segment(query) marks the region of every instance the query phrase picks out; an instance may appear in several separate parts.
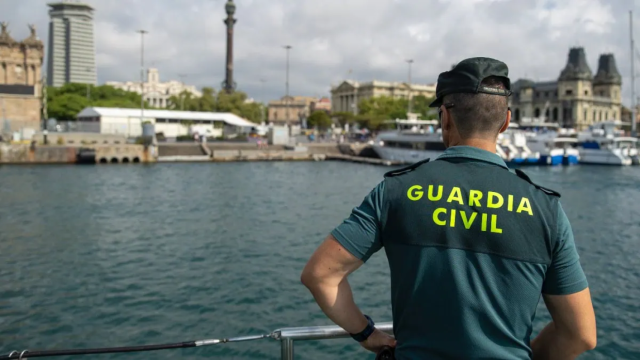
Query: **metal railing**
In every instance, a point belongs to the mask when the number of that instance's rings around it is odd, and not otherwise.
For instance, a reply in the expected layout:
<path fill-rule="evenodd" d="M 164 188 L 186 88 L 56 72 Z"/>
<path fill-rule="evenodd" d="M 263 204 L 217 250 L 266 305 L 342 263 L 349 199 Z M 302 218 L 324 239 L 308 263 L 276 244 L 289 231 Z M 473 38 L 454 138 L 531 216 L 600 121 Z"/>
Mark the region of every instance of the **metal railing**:
<path fill-rule="evenodd" d="M 341 338 L 349 337 L 349 335 L 343 328 L 333 325 L 335 326 L 324 326 L 302 327 L 283 328 L 274 331 L 271 335 L 272 339 L 280 340 L 281 344 L 281 360 L 294 360 L 294 341 L 311 340 L 317 340 Z M 376 328 L 386 333 L 391 334 L 393 333 L 393 326 L 391 322 L 386 322 L 382 323 L 376 324 Z"/>
<path fill-rule="evenodd" d="M 6 355 L 0 355 L 0 360 L 8 359 L 12 360 L 17 359 L 19 360 L 28 358 L 79 355 L 101 354 L 112 353 L 125 353 L 196 347 L 258 340 L 268 338 L 281 341 L 281 360 L 294 360 L 294 342 L 304 340 L 315 340 L 341 338 L 349 337 L 348 333 L 337 325 L 332 326 L 294 327 L 278 329 L 268 334 L 245 336 L 217 339 L 210 339 L 164 344 L 143 345 L 131 346 L 102 348 L 82 349 L 47 350 L 34 351 L 24 350 L 21 352 L 15 350 Z M 393 330 L 391 322 L 376 324 L 376 328 L 388 334 L 392 334 Z"/>

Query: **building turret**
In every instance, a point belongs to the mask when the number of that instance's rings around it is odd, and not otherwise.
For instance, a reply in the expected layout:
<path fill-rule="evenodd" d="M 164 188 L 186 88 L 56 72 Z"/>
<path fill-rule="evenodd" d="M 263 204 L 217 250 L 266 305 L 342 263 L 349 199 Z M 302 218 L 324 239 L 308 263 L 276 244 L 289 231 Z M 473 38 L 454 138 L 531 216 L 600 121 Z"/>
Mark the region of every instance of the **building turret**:
<path fill-rule="evenodd" d="M 621 85 L 622 78 L 616 66 L 615 59 L 613 54 L 602 54 L 599 59 L 598 66 L 598 70 L 596 75 L 594 78 L 594 85 Z"/>
<path fill-rule="evenodd" d="M 568 61 L 565 67 L 561 72 L 559 79 L 559 81 L 592 80 L 592 73 L 586 60 L 586 57 L 584 49 L 580 47 L 577 48 L 571 48 L 568 57 Z"/>
<path fill-rule="evenodd" d="M 10 32 L 8 30 L 8 23 L 6 22 L 1 22 L 0 25 L 0 44 L 8 46 L 12 46 L 17 42 L 10 36 Z"/>
<path fill-rule="evenodd" d="M 599 59 L 598 70 L 593 82 L 593 86 L 594 96 L 601 97 L 605 97 L 611 100 L 615 104 L 621 104 L 621 88 L 622 78 L 617 68 L 613 54 L 602 54 Z"/>
<path fill-rule="evenodd" d="M 577 47 L 570 49 L 566 66 L 561 72 L 558 81 L 558 99 L 562 104 L 560 112 L 560 122 L 562 126 L 569 127 L 581 127 L 586 123 L 589 110 L 589 102 L 593 95 L 592 86 L 593 74 L 587 62 L 584 48 Z"/>

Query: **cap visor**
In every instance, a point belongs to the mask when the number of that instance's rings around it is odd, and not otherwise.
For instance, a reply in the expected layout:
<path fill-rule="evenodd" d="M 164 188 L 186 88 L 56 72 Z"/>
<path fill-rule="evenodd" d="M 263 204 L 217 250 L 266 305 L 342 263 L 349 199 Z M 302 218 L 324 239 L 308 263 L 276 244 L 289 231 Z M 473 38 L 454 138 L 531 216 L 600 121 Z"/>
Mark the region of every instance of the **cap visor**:
<path fill-rule="evenodd" d="M 442 98 L 437 98 L 428 106 L 433 108 L 435 107 L 438 107 L 442 105 Z"/>

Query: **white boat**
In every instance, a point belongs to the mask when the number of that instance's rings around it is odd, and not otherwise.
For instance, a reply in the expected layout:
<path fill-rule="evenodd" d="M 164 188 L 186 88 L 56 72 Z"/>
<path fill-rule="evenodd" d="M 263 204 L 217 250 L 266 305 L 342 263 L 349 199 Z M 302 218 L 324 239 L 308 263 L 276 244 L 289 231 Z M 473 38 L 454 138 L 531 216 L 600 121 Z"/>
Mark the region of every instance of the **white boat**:
<path fill-rule="evenodd" d="M 625 166 L 639 163 L 638 154 L 638 139 L 634 137 L 623 136 L 623 132 L 617 129 L 619 126 L 627 124 L 619 121 L 607 121 L 594 124 L 587 130 L 577 134 L 578 148 L 580 155 L 580 164 L 587 164 L 612 165 L 620 165 Z"/>
<path fill-rule="evenodd" d="M 545 159 L 549 165 L 557 165 L 559 162 L 563 165 L 575 165 L 580 163 L 580 153 L 577 148 L 578 142 L 575 137 L 556 137 L 551 140 L 552 144 L 548 146 L 550 148 L 548 157 Z"/>
<path fill-rule="evenodd" d="M 437 128 L 439 122 L 435 120 L 419 120 L 415 119 L 403 120 L 396 119 L 395 122 L 397 130 L 380 133 L 371 144 L 373 149 L 381 159 L 389 160 L 407 164 L 411 164 L 428 158 L 435 159 L 446 150 L 442 138 L 441 129 Z M 523 133 L 515 131 L 506 131 L 505 135 L 501 133 L 499 143 L 496 147 L 496 152 L 508 164 L 535 164 L 539 162 L 539 153 L 530 151 L 526 145 L 526 139 Z"/>
<path fill-rule="evenodd" d="M 555 123 L 541 122 L 522 122 L 519 127 L 524 131 L 527 138 L 527 145 L 533 151 L 540 153 L 540 164 L 551 165 L 573 165 L 578 163 L 579 159 L 579 152 L 576 148 L 577 142 L 576 138 L 569 137 L 576 132 L 572 129 L 562 129 L 559 124 Z"/>
<path fill-rule="evenodd" d="M 518 124 L 510 123 L 508 129 L 498 136 L 497 147 L 496 151 L 508 164 L 529 165 L 538 164 L 540 160 L 540 153 L 530 149 L 527 143 L 527 138 L 525 132 L 519 128 Z"/>
<path fill-rule="evenodd" d="M 381 159 L 389 160 L 409 164 L 429 158 L 434 159 L 443 153 L 446 149 L 442 140 L 441 130 L 437 128 L 439 122 L 435 120 L 419 120 L 415 119 L 405 120 L 396 119 L 395 122 L 397 128 L 395 131 L 391 131 L 380 133 L 373 142 L 372 147 Z"/>

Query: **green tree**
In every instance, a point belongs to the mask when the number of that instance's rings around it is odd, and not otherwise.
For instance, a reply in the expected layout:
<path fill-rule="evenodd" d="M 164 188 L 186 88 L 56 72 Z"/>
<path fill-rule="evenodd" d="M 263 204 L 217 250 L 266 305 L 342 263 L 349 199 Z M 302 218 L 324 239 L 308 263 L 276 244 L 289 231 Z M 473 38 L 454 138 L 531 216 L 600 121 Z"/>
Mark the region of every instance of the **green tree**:
<path fill-rule="evenodd" d="M 217 105 L 217 101 L 216 94 L 214 89 L 210 87 L 202 87 L 202 96 L 197 99 L 198 103 L 198 111 L 212 112 L 216 110 Z"/>
<path fill-rule="evenodd" d="M 89 102 L 86 97 L 75 94 L 63 94 L 52 98 L 48 93 L 47 107 L 48 117 L 56 119 L 60 121 L 69 121 L 76 120 L 78 113 L 88 106 L 89 106 Z"/>
<path fill-rule="evenodd" d="M 336 119 L 340 125 L 340 126 L 344 127 L 347 124 L 351 124 L 355 122 L 355 116 L 353 113 L 349 112 L 337 112 L 332 114 L 332 117 Z"/>
<path fill-rule="evenodd" d="M 403 118 L 407 118 L 408 103 L 407 99 L 400 99 L 387 96 L 380 96 L 364 99 L 359 103 L 360 114 L 373 115 L 380 115 L 385 117 L 388 119 Z"/>
<path fill-rule="evenodd" d="M 48 116 L 60 120 L 67 121 L 76 120 L 78 113 L 88 106 L 105 107 L 136 108 L 140 107 L 141 96 L 139 94 L 118 89 L 108 85 L 96 86 L 90 86 L 90 90 L 88 93 L 86 84 L 68 83 L 59 88 L 47 87 L 47 108 Z M 150 107 L 146 103 L 145 107 Z"/>
<path fill-rule="evenodd" d="M 419 113 L 421 118 L 426 120 L 437 119 L 437 109 L 431 108 L 430 109 L 429 104 L 435 100 L 435 98 L 428 98 L 422 95 L 417 96 L 413 97 L 412 108 L 413 113 Z"/>
<path fill-rule="evenodd" d="M 183 91 L 179 94 L 170 96 L 168 100 L 167 108 L 171 110 L 197 111 L 198 111 L 199 107 L 197 102 L 197 98 L 195 98 L 191 92 Z"/>
<path fill-rule="evenodd" d="M 331 119 L 328 114 L 324 111 L 315 111 L 308 117 L 307 122 L 309 127 L 316 127 L 320 130 L 325 130 L 330 127 L 332 123 Z"/>

